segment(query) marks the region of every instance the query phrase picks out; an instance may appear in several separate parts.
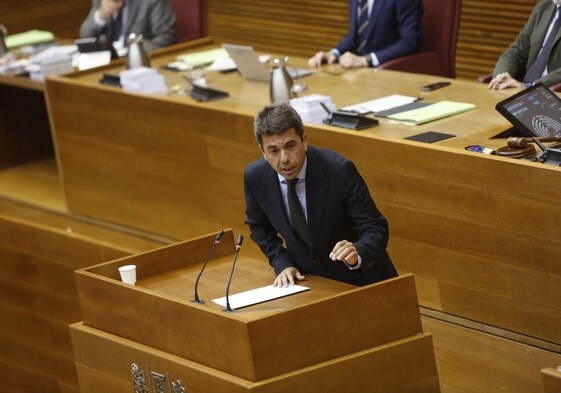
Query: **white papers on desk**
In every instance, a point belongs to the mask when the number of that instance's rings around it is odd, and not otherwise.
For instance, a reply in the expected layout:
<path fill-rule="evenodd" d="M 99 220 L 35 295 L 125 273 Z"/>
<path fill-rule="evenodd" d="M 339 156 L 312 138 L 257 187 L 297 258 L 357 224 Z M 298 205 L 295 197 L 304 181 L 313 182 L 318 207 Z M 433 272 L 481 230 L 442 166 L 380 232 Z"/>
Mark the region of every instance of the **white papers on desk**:
<path fill-rule="evenodd" d="M 234 70 L 238 67 L 231 57 L 220 57 L 215 60 L 207 69 L 207 71 L 227 71 Z M 271 55 L 260 55 L 259 59 L 261 63 L 265 63 L 270 60 Z"/>
<path fill-rule="evenodd" d="M 303 122 L 306 122 L 318 124 L 322 124 L 325 117 L 327 117 L 328 113 L 323 107 L 322 103 L 332 112 L 336 110 L 336 106 L 332 102 L 331 97 L 317 94 L 312 94 L 290 100 L 290 105 L 294 108 L 301 118 Z"/>
<path fill-rule="evenodd" d="M 290 286 L 285 288 L 281 287 L 274 287 L 271 285 L 269 286 L 263 287 L 243 292 L 229 296 L 229 302 L 232 309 L 239 309 L 248 306 L 291 295 L 297 293 L 309 290 L 310 288 L 297 285 Z M 212 299 L 213 302 L 226 308 L 226 297 Z"/>
<path fill-rule="evenodd" d="M 78 57 L 78 68 L 80 71 L 89 69 L 105 65 L 110 63 L 111 59 L 111 53 L 108 49 L 103 51 L 100 51 L 84 53 L 80 53 Z"/>
<path fill-rule="evenodd" d="M 120 82 L 122 87 L 125 91 L 154 94 L 163 94 L 167 93 L 167 86 L 164 77 L 155 69 L 147 67 L 138 67 L 120 72 Z"/>
<path fill-rule="evenodd" d="M 403 105 L 405 105 L 416 101 L 419 99 L 415 97 L 399 95 L 390 95 L 377 99 L 353 105 L 341 109 L 348 111 L 352 111 L 360 114 L 364 114 L 372 112 L 374 113 L 386 110 Z"/>

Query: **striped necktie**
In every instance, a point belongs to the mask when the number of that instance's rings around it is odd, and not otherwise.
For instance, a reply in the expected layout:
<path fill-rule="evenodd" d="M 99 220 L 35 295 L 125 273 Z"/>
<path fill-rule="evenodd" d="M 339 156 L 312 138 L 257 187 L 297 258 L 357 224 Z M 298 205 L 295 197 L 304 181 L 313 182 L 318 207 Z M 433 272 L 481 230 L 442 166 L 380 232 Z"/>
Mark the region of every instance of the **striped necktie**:
<path fill-rule="evenodd" d="M 367 33 L 369 20 L 368 9 L 368 0 L 359 0 L 358 5 L 358 17 L 357 21 L 358 31 L 357 31 L 359 39 L 359 45 L 357 49 L 357 55 L 364 55 L 363 51 L 366 46 L 368 38 Z"/>
<path fill-rule="evenodd" d="M 556 36 L 558 32 L 561 25 L 561 18 L 559 14 L 560 7 L 558 6 L 554 15 L 557 19 L 556 19 L 546 40 L 543 46 L 536 59 L 528 69 L 524 77 L 524 82 L 533 82 L 541 77 L 547 65 L 548 59 Z"/>

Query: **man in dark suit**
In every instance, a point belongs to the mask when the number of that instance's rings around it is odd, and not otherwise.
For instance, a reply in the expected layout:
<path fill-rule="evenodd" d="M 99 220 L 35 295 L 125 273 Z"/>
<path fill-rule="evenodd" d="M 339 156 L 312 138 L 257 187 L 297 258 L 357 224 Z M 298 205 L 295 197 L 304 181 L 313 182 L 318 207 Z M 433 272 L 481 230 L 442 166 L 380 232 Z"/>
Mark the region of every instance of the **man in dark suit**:
<path fill-rule="evenodd" d="M 293 108 L 284 103 L 267 106 L 255 117 L 254 130 L 263 158 L 248 165 L 244 174 L 244 185 L 246 204 L 246 221 L 251 231 L 251 238 L 256 242 L 267 257 L 276 274 L 274 286 L 287 286 L 305 278 L 304 274 L 309 273 L 357 285 L 364 285 L 397 276 L 396 271 L 386 251 L 388 239 L 388 222 L 377 209 L 365 183 L 353 163 L 335 152 L 309 146 L 301 119 Z"/>
<path fill-rule="evenodd" d="M 168 0 L 93 0 L 91 11 L 80 27 L 80 34 L 81 38 L 98 37 L 102 43 L 106 43 L 108 39 L 112 42 L 117 42 L 116 49 L 126 46 L 126 38 L 132 33 L 143 36 L 148 50 L 167 46 L 175 42 L 175 15 Z M 112 26 L 112 32 L 108 31 L 108 26 Z M 108 37 L 109 33 L 113 37 Z"/>
<path fill-rule="evenodd" d="M 325 62 L 331 64 L 338 61 L 344 68 L 357 67 L 375 67 L 383 63 L 396 58 L 415 53 L 419 50 L 422 34 L 422 21 L 423 9 L 422 0 L 349 0 L 350 27 L 348 33 L 335 48 L 328 52 L 318 51 L 309 61 L 309 67 L 318 67 Z"/>
<path fill-rule="evenodd" d="M 537 82 L 541 82 L 548 86 L 561 83 L 561 32 L 559 28 L 561 20 L 557 9 L 561 4 L 561 0 L 542 0 L 534 8 L 526 24 L 514 42 L 499 58 L 493 72 L 493 78 L 489 84 L 489 89 L 523 88 Z"/>

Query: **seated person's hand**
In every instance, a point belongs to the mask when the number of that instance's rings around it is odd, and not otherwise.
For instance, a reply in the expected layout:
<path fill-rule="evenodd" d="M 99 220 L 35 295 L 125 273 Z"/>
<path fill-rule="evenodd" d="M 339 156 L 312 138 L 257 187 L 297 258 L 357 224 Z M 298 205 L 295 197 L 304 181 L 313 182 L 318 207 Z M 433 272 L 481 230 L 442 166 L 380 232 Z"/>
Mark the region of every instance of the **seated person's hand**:
<path fill-rule="evenodd" d="M 329 64 L 331 64 L 335 63 L 337 59 L 336 58 L 331 52 L 327 52 L 319 51 L 312 57 L 308 60 L 308 64 L 310 68 L 319 68 L 325 61 Z"/>
<path fill-rule="evenodd" d="M 289 267 L 284 270 L 276 277 L 272 287 L 287 287 L 295 284 L 296 280 L 306 280 L 305 276 L 301 274 L 297 268 L 293 267 Z"/>
<path fill-rule="evenodd" d="M 346 68 L 350 68 L 365 67 L 368 65 L 365 57 L 362 56 L 358 56 L 350 52 L 345 52 L 339 59 L 339 63 L 342 67 Z"/>
<path fill-rule="evenodd" d="M 499 74 L 492 79 L 489 84 L 487 88 L 494 90 L 500 90 L 508 88 L 523 88 L 524 86 L 523 82 L 518 81 L 511 76 L 508 72 L 504 72 Z"/>
<path fill-rule="evenodd" d="M 125 0 L 102 0 L 99 7 L 98 11 L 99 13 L 99 17 L 104 20 L 108 21 L 111 16 L 112 15 L 120 10 L 123 6 Z"/>

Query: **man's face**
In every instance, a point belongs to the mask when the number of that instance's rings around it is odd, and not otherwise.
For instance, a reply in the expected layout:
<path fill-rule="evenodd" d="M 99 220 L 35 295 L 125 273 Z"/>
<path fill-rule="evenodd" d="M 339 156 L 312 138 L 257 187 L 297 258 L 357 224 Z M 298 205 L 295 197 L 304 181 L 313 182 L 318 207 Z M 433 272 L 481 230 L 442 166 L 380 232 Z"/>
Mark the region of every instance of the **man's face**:
<path fill-rule="evenodd" d="M 302 140 L 296 133 L 293 127 L 280 134 L 268 135 L 263 135 L 262 145 L 261 147 L 264 157 L 277 173 L 289 180 L 297 177 L 304 164 L 307 148 L 306 135 L 304 132 Z"/>

